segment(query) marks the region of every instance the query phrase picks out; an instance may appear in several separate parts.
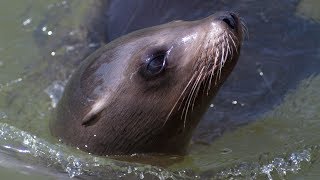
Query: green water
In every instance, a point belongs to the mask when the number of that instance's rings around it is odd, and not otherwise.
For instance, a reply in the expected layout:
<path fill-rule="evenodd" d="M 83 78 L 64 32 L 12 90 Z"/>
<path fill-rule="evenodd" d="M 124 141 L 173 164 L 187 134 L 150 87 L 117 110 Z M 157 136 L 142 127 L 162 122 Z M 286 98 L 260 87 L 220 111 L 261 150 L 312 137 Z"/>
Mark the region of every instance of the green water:
<path fill-rule="evenodd" d="M 66 6 L 63 1 L 52 0 L 48 1 L 35 0 L 21 1 L 0 1 L 0 167 L 0 173 L 1 179 L 62 179 L 77 176 L 85 178 L 94 177 L 114 179 L 120 177 L 148 178 L 149 177 L 186 179 L 205 178 L 227 179 L 231 178 L 240 179 L 256 178 L 261 179 L 273 178 L 278 179 L 318 179 L 320 166 L 320 149 L 319 145 L 320 139 L 320 92 L 320 75 L 315 75 L 300 82 L 297 88 L 288 92 L 282 103 L 274 107 L 262 117 L 253 123 L 242 126 L 233 131 L 226 132 L 209 145 L 191 144 L 190 153 L 183 161 L 166 168 L 121 162 L 102 157 L 97 157 L 60 144 L 49 134 L 48 123 L 53 106 L 47 90 L 55 84 L 63 84 L 74 67 L 61 63 L 65 53 L 67 45 L 57 43 L 62 36 L 72 30 L 76 31 L 80 26 L 83 14 L 88 6 L 88 2 L 82 1 L 68 1 Z M 301 1 L 296 13 L 307 19 L 319 19 L 319 15 L 312 9 L 315 5 L 319 8 L 319 3 L 311 1 Z M 35 36 L 35 31 L 40 28 L 42 32 L 43 48 Z M 320 59 L 320 52 L 316 58 Z M 55 43 L 59 45 L 51 45 Z"/>

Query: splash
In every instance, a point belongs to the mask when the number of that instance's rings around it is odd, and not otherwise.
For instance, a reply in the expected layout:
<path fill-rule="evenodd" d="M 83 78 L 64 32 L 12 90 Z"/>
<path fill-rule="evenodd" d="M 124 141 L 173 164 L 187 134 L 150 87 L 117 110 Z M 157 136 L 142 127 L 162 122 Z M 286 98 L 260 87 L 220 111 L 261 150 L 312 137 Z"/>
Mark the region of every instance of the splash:
<path fill-rule="evenodd" d="M 51 85 L 46 88 L 45 91 L 49 96 L 51 100 L 51 105 L 54 109 L 57 105 L 57 104 L 61 98 L 63 93 L 66 82 L 64 81 L 54 81 Z"/>
<path fill-rule="evenodd" d="M 17 128 L 4 123 L 0 123 L 0 148 L 19 154 L 26 161 L 31 158 L 35 162 L 33 163 L 38 165 L 39 161 L 49 167 L 58 170 L 64 174 L 67 174 L 70 178 L 75 177 L 100 177 L 112 179 L 118 178 L 133 177 L 141 179 L 157 178 L 161 180 L 168 179 L 194 179 L 193 177 L 188 175 L 187 171 L 172 172 L 165 169 L 149 165 L 143 165 L 139 164 L 122 162 L 102 157 L 98 157 L 82 152 L 74 150 L 60 144 L 53 144 Z"/>
<path fill-rule="evenodd" d="M 252 179 L 256 179 L 261 176 L 262 177 L 266 177 L 270 180 L 275 179 L 274 175 L 278 175 L 281 179 L 285 179 L 285 176 L 289 173 L 297 173 L 301 170 L 301 166 L 305 163 L 310 164 L 311 162 L 311 147 L 310 149 L 306 149 L 299 152 L 291 153 L 288 157 L 280 158 L 275 158 L 268 163 L 264 164 L 254 163 L 242 163 L 238 165 L 233 168 L 222 171 L 216 175 L 216 179 L 232 179 L 236 178 Z"/>

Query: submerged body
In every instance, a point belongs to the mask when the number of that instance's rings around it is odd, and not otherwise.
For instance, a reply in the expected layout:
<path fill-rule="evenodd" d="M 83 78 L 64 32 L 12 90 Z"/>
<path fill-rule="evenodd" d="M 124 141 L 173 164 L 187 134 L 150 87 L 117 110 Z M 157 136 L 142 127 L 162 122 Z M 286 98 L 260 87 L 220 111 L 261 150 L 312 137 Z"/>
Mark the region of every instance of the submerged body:
<path fill-rule="evenodd" d="M 202 116 L 205 112 L 211 100 L 215 95 L 234 67 L 239 56 L 242 39 L 243 26 L 240 20 L 235 14 L 227 12 L 221 12 L 201 20 L 188 22 L 177 21 L 137 31 L 117 39 L 99 49 L 85 60 L 69 81 L 67 85 L 63 96 L 58 105 L 56 115 L 51 122 L 51 130 L 53 134 L 64 141 L 85 151 L 100 155 L 117 155 L 139 153 L 154 153 L 177 154 L 184 153 L 194 130 Z"/>

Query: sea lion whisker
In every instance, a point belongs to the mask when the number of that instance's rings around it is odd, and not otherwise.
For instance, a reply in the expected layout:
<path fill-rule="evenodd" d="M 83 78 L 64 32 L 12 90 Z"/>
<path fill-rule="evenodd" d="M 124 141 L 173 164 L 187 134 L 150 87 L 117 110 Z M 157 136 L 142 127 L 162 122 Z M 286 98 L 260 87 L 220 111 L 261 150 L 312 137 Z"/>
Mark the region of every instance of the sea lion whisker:
<path fill-rule="evenodd" d="M 201 73 L 200 71 L 197 75 L 197 78 L 196 78 L 194 83 L 193 84 L 191 89 L 187 97 L 187 100 L 185 105 L 184 103 L 184 107 L 183 111 L 185 111 L 186 106 L 188 110 L 189 104 L 190 104 L 194 93 L 199 82 L 200 77 L 199 79 L 200 75 L 201 77 Z"/>
<path fill-rule="evenodd" d="M 209 72 L 210 74 L 210 78 L 208 78 L 209 80 L 208 84 L 209 83 L 208 87 L 209 87 L 207 90 L 207 95 L 209 95 L 209 92 L 211 88 L 213 76 L 214 76 L 214 70 L 215 66 L 214 64 L 212 68 Z"/>
<path fill-rule="evenodd" d="M 229 58 L 230 57 L 234 56 L 233 55 L 232 49 L 230 47 L 229 41 L 227 37 L 225 37 L 226 47 L 227 47 L 227 51 L 226 62 Z M 225 61 L 224 63 L 226 63 Z"/>
<path fill-rule="evenodd" d="M 218 77 L 220 80 L 222 72 L 222 68 L 224 64 L 225 58 L 225 45 L 224 47 L 225 42 L 223 42 L 222 45 L 222 55 L 221 56 L 219 69 L 218 73 Z"/>
<path fill-rule="evenodd" d="M 224 67 L 224 63 L 225 64 L 227 60 L 229 55 L 229 51 L 227 47 L 229 47 L 227 45 L 227 41 L 225 40 L 223 44 L 226 46 L 224 46 L 225 52 L 224 61 L 223 59 L 221 68 Z"/>
<path fill-rule="evenodd" d="M 188 95 L 186 94 L 181 101 L 182 103 L 181 102 L 178 109 L 181 109 L 182 105 L 184 105 L 183 102 L 186 101 L 186 97 L 188 100 L 189 93 Z M 191 79 L 193 80 L 192 81 L 190 80 L 188 84 L 188 86 L 192 85 L 193 87 L 194 83 L 193 81 L 195 79 Z M 197 79 L 196 76 L 199 74 L 195 73 L 193 76 L 193 78 Z M 186 90 L 187 89 L 183 90 L 186 91 Z M 192 90 L 192 87 L 191 88 Z"/>
<path fill-rule="evenodd" d="M 243 33 L 245 38 L 249 39 L 250 38 L 249 34 L 249 30 L 244 19 L 242 18 L 240 18 L 240 23 L 242 27 Z"/>
<path fill-rule="evenodd" d="M 196 88 L 195 96 L 193 96 L 193 101 L 191 109 L 193 112 L 195 100 L 199 93 L 201 85 L 202 85 L 203 82 L 204 84 L 204 80 L 201 80 L 206 78 L 204 78 L 206 74 L 203 75 L 203 74 L 205 67 L 206 66 L 203 66 L 201 71 L 198 77 L 199 77 L 199 81 Z"/>
<path fill-rule="evenodd" d="M 224 37 L 224 42 L 223 43 L 224 47 L 222 48 L 226 49 L 225 55 L 223 56 L 221 61 L 220 72 L 221 72 L 223 67 L 224 67 L 225 64 L 228 59 L 229 55 L 229 51 L 227 47 L 228 47 L 228 43 L 227 45 L 228 41 L 225 39 L 229 39 L 225 36 Z"/>
<path fill-rule="evenodd" d="M 207 93 L 207 97 L 209 94 L 209 90 L 210 92 L 213 77 L 215 65 L 213 64 L 212 68 L 207 72 L 211 75 L 209 75 L 210 77 L 208 79 L 208 84 Z"/>
<path fill-rule="evenodd" d="M 199 76 L 200 72 L 197 76 L 197 77 L 194 84 L 193 84 L 191 89 L 189 93 L 188 94 L 186 101 L 186 103 L 184 105 L 183 110 L 181 115 L 181 119 L 183 119 L 184 116 L 186 118 L 187 113 L 189 106 L 189 105 L 191 101 L 192 96 L 195 90 L 195 86 L 196 87 L 198 83 Z"/>
<path fill-rule="evenodd" d="M 208 70 L 210 67 L 210 66 L 212 62 L 212 56 L 210 52 L 212 52 L 213 48 L 212 47 L 209 52 L 209 49 L 210 48 L 207 48 L 206 55 L 207 59 L 206 60 L 208 61 L 206 61 L 208 65 Z M 208 97 L 209 94 L 211 82 L 210 84 L 210 78 L 207 78 L 206 81 L 204 89 L 204 92 L 207 88 L 207 92 L 206 93 Z M 211 41 L 210 38 L 207 44 L 210 45 Z M 209 74 L 210 70 L 208 72 Z"/>
<path fill-rule="evenodd" d="M 207 90 L 207 95 L 208 95 L 211 88 L 211 86 L 215 70 L 215 69 L 217 65 L 217 62 L 216 53 L 217 55 L 216 51 L 214 51 L 213 47 L 212 50 L 213 51 L 215 52 L 215 58 L 213 58 L 211 54 L 210 56 L 211 56 L 210 60 L 211 59 L 212 62 L 213 60 L 213 64 L 212 67 L 209 72 L 210 72 L 210 78 L 208 78 L 209 80 L 209 86 L 208 86 L 209 88 Z"/>
<path fill-rule="evenodd" d="M 211 88 L 211 85 L 213 80 L 214 74 L 216 71 L 216 67 L 218 67 L 217 63 L 219 62 L 218 58 L 220 55 L 220 53 L 221 49 L 219 48 L 213 48 L 215 47 L 213 43 L 212 46 L 211 52 L 214 51 L 213 52 L 214 56 L 212 56 L 212 52 L 210 55 L 210 61 L 213 61 L 212 69 L 207 73 L 210 73 L 209 84 L 207 91 L 207 95 L 208 95 Z M 216 75 L 215 82 L 215 84 L 216 86 L 218 79 Z"/>
<path fill-rule="evenodd" d="M 197 97 L 201 96 L 199 94 L 201 88 L 203 84 L 203 83 L 207 82 L 205 80 L 208 72 L 206 71 L 205 70 L 206 66 L 203 66 L 203 67 L 199 75 L 199 81 L 197 85 L 195 93 L 192 98 L 193 98 L 193 101 L 191 107 L 191 111 L 195 110 L 194 109 L 194 107 Z M 185 128 L 186 120 L 187 120 L 185 117 L 184 124 L 184 130 Z M 204 93 L 201 95 L 205 94 L 205 90 Z"/>
<path fill-rule="evenodd" d="M 215 60 L 217 64 L 218 65 L 219 60 L 220 52 L 219 50 L 216 50 L 216 53 L 217 55 Z M 216 85 L 219 79 L 218 77 L 219 77 L 218 73 L 219 75 L 219 71 L 216 70 L 214 71 L 217 71 L 216 74 L 217 72 L 215 80 L 215 85 Z M 218 67 L 218 66 L 217 66 L 217 67 Z"/>
<path fill-rule="evenodd" d="M 181 121 L 184 117 L 186 117 L 187 112 L 186 114 L 186 112 L 188 108 L 187 107 L 189 104 L 191 100 L 190 101 L 192 94 L 193 94 L 195 85 L 197 81 L 197 77 L 196 80 L 194 84 L 192 86 L 191 90 L 186 97 L 187 97 L 186 101 L 182 101 L 186 103 L 183 103 L 183 107 L 182 112 L 180 117 Z"/>
<path fill-rule="evenodd" d="M 186 109 L 186 105 L 189 106 L 190 102 L 192 98 L 192 94 L 194 93 L 195 87 L 197 85 L 199 77 L 201 73 L 201 72 L 197 74 L 197 78 L 196 78 L 194 83 L 193 84 L 191 89 L 189 93 L 186 97 L 187 97 L 186 103 L 184 105 L 183 110 L 181 115 L 181 119 L 182 119 L 184 115 L 185 117 L 187 116 L 183 114 L 186 113 L 186 114 L 188 113 L 184 111 L 188 111 Z M 200 53 L 198 60 L 195 62 L 202 63 L 204 62 L 202 61 L 201 60 L 202 55 L 203 57 L 203 53 Z M 202 49 L 203 45 L 199 47 L 200 51 L 198 52 L 204 52 L 200 49 Z M 180 108 L 182 104 L 181 104 L 179 108 Z M 188 110 L 189 107 L 187 107 Z M 184 100 L 183 101 L 184 103 Z"/>
<path fill-rule="evenodd" d="M 231 58 L 233 55 L 233 50 L 230 46 L 230 43 L 229 38 L 225 38 L 227 44 L 228 50 L 230 54 Z"/>
<path fill-rule="evenodd" d="M 193 79 L 195 78 L 196 74 L 193 74 L 189 81 L 185 87 L 175 103 L 168 114 L 165 121 L 162 126 L 162 127 L 164 126 L 171 115 L 173 111 L 176 107 L 179 102 L 183 102 L 186 96 L 183 95 L 185 94 L 185 93 L 188 88 L 189 88 L 190 84 L 192 84 Z M 178 109 L 180 109 L 182 103 L 181 103 Z M 184 96 L 185 97 L 183 99 L 183 100 L 180 99 Z"/>
<path fill-rule="evenodd" d="M 220 80 L 222 72 L 222 67 L 223 69 L 224 65 L 228 58 L 228 49 L 226 52 L 226 38 L 224 35 L 223 39 L 224 37 L 224 40 L 222 44 L 222 53 L 220 61 L 220 64 L 218 72 L 218 80 Z"/>
<path fill-rule="evenodd" d="M 230 34 L 228 35 L 230 39 L 233 44 L 235 50 L 237 54 L 239 53 L 238 50 L 237 46 L 233 37 L 234 36 L 231 36 Z"/>
<path fill-rule="evenodd" d="M 225 38 L 226 45 L 227 49 L 226 47 L 227 51 L 228 56 L 230 52 L 231 51 L 229 45 L 228 38 Z"/>
<path fill-rule="evenodd" d="M 205 67 L 206 66 L 203 66 L 193 86 L 191 91 L 188 96 L 187 104 L 186 104 L 187 106 L 185 106 L 183 112 L 184 112 L 184 126 L 183 130 L 185 129 L 185 125 L 188 113 L 189 113 L 190 105 L 191 107 L 191 111 L 193 111 L 193 107 L 195 100 L 197 96 L 196 97 L 198 90 L 196 89 L 199 89 L 201 80 L 202 74 Z M 186 110 L 185 108 L 186 107 Z"/>

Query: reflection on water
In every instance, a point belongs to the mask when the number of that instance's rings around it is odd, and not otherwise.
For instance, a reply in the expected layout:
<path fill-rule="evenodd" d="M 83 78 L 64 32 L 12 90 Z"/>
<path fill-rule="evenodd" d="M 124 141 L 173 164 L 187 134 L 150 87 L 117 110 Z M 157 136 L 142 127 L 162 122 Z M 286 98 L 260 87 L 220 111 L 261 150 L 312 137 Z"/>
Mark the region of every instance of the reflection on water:
<path fill-rule="evenodd" d="M 113 0 L 108 3 L 102 3 L 83 1 L 61 1 L 57 0 L 43 1 L 14 1 L 0 2 L 0 154 L 0 175 L 4 169 L 14 169 L 35 178 L 47 177 L 62 179 L 77 176 L 85 178 L 113 178 L 120 177 L 147 179 L 152 177 L 184 179 L 207 178 L 225 179 L 236 178 L 242 179 L 255 178 L 297 178 L 302 177 L 319 178 L 319 138 L 318 134 L 320 127 L 320 98 L 318 89 L 320 88 L 320 41 L 319 4 L 317 0 L 278 0 L 263 1 L 240 0 L 236 2 L 231 0 L 221 1 L 191 1 L 182 5 L 180 1 L 152 1 Z M 73 148 L 62 145 L 51 137 L 48 128 L 48 121 L 66 82 L 71 73 L 84 57 L 102 44 L 131 31 L 176 19 L 192 20 L 204 17 L 219 10 L 235 10 L 246 20 L 251 37 L 244 43 L 241 58 L 234 72 L 221 90 L 199 126 L 190 149 L 190 153 L 183 160 L 167 168 L 122 162 L 103 157 L 96 157 Z M 105 7 L 101 12 L 98 7 Z"/>

